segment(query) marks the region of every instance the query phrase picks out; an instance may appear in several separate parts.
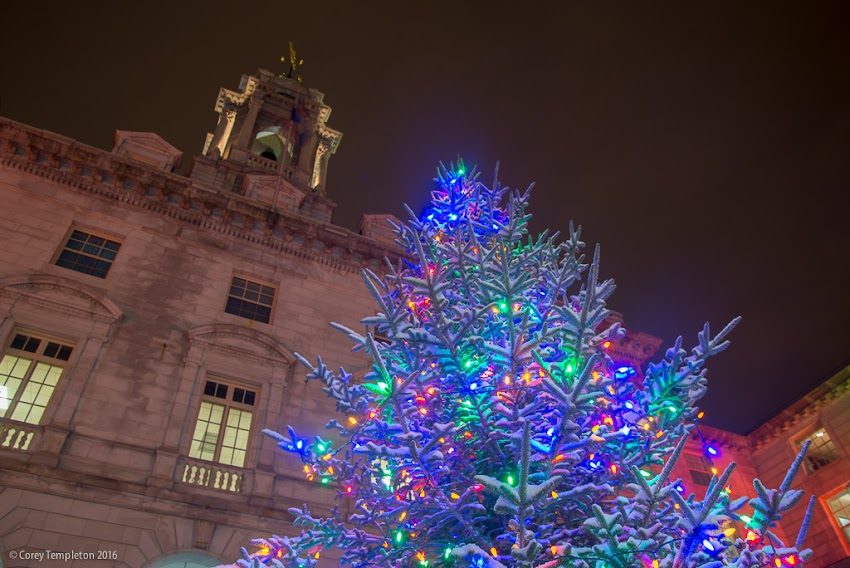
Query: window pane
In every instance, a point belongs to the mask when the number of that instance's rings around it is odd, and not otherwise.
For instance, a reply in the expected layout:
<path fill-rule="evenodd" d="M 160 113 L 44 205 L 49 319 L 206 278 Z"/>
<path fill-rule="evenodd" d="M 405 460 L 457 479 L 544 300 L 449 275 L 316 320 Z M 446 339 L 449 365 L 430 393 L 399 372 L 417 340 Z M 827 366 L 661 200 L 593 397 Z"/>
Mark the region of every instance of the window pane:
<path fill-rule="evenodd" d="M 690 470 L 691 477 L 694 483 L 698 485 L 705 486 L 709 486 L 712 476 L 712 475 L 706 472 L 694 470 Z"/>
<path fill-rule="evenodd" d="M 208 402 L 202 402 L 189 453 L 190 457 L 207 460 L 215 460 L 215 452 L 218 440 L 224 408 L 222 405 L 213 404 Z"/>
<path fill-rule="evenodd" d="M 32 424 L 38 424 L 51 397 L 58 379 L 63 368 L 39 362 L 26 384 L 10 416 L 12 420 L 22 421 Z"/>
<path fill-rule="evenodd" d="M 75 250 L 81 250 L 84 246 L 84 241 L 78 240 L 72 238 L 66 245 L 66 249 Z"/>
<path fill-rule="evenodd" d="M 55 387 L 62 372 L 63 368 L 59 366 L 49 366 L 49 369 L 45 378 L 44 384 L 52 387 Z"/>
<path fill-rule="evenodd" d="M 824 428 L 820 428 L 810 435 L 797 441 L 798 447 L 802 447 L 806 441 L 810 441 L 810 446 L 805 458 L 806 471 L 811 474 L 828 464 L 836 460 L 839 456 L 838 450 L 832 441 L 828 433 Z"/>
<path fill-rule="evenodd" d="M 265 323 L 270 323 L 271 307 L 273 305 L 275 288 L 239 278 L 234 277 L 231 286 L 225 309 L 225 312 Z"/>
<path fill-rule="evenodd" d="M 23 349 L 23 348 L 26 343 L 28 338 L 25 336 L 20 334 L 16 334 L 16 335 L 11 343 L 10 348 L 19 350 Z"/>
<path fill-rule="evenodd" d="M 43 340 L 37 338 L 28 336 L 21 334 L 17 334 L 11 343 L 10 348 L 32 353 L 36 353 Z"/>
<path fill-rule="evenodd" d="M 8 377 L 12 378 L 23 379 L 32 362 L 31 360 L 7 354 L 0 363 L 0 382 L 2 382 L 4 378 Z"/>
<path fill-rule="evenodd" d="M 48 342 L 48 343 L 43 353 L 46 356 L 51 358 L 55 357 L 58 352 L 60 345 L 54 342 Z"/>
<path fill-rule="evenodd" d="M 270 319 L 271 312 L 270 308 L 264 306 L 260 306 L 256 308 L 256 316 L 254 319 L 265 323 L 269 323 Z"/>
<path fill-rule="evenodd" d="M 226 312 L 231 314 L 240 315 L 240 311 L 242 303 L 240 299 L 231 296 L 228 299 L 226 306 Z"/>
<path fill-rule="evenodd" d="M 33 361 L 7 354 L 0 361 L 0 416 L 7 416 L 15 411 L 12 407 L 12 402 L 17 395 L 27 371 Z"/>
<path fill-rule="evenodd" d="M 228 465 L 233 465 L 233 455 L 234 449 L 226 447 L 222 447 L 221 456 L 219 462 Z"/>
<path fill-rule="evenodd" d="M 252 412 L 231 408 L 229 412 L 222 449 L 222 456 L 226 448 L 228 451 L 228 464 L 236 466 L 243 467 L 247 447 L 252 419 Z"/>
<path fill-rule="evenodd" d="M 843 530 L 844 536 L 850 540 L 850 514 L 850 490 L 845 490 L 829 499 L 828 504 L 830 509 L 839 525 Z"/>
<path fill-rule="evenodd" d="M 66 268 L 101 278 L 105 278 L 120 247 L 120 243 L 80 231 L 75 230 L 64 246 L 56 262 L 57 266 Z"/>
<path fill-rule="evenodd" d="M 189 451 L 190 457 L 205 459 L 239 467 L 244 467 L 249 442 L 253 413 L 230 405 L 234 404 L 244 404 L 250 399 L 252 405 L 256 398 L 256 392 L 234 385 L 220 382 L 216 379 L 205 381 L 204 397 L 209 397 L 202 402 Z"/>
<path fill-rule="evenodd" d="M 60 360 L 66 361 L 70 358 L 73 348 L 69 346 L 61 346 L 56 358 Z"/>

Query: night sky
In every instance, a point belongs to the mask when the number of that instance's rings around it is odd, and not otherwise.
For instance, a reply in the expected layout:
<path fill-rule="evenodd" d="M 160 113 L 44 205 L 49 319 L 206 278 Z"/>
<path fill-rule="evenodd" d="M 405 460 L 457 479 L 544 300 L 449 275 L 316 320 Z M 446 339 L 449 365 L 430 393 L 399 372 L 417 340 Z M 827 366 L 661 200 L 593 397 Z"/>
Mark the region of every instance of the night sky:
<path fill-rule="evenodd" d="M 285 71 L 279 60 L 291 38 L 304 61 L 304 84 L 322 91 L 333 110 L 329 125 L 345 134 L 330 164 L 328 194 L 339 203 L 334 222 L 354 230 L 362 212 L 403 214 L 403 202 L 420 211 L 428 198 L 436 163 L 462 157 L 479 165 L 488 181 L 498 159 L 504 183 L 521 188 L 535 181 L 532 230 L 565 228 L 571 219 L 584 227 L 585 242 L 602 244 L 602 274 L 619 282 L 610 306 L 625 314 L 627 326 L 671 340 L 681 333 L 690 349 L 706 319 L 716 331 L 738 313 L 745 319 L 732 336 L 733 346 L 710 363 L 710 393 L 704 401 L 707 423 L 744 434 L 850 361 L 850 238 L 847 231 L 850 214 L 850 3 L 700 3 L 700 7 L 646 2 L 548 10 L 533 2 L 449 3 L 281 2 L 18 2 L 4 8 L 0 50 L 0 115 L 109 150 L 115 129 L 156 132 L 188 155 L 198 153 L 217 120 L 213 108 L 219 87 L 237 88 L 241 76 L 262 68 Z"/>

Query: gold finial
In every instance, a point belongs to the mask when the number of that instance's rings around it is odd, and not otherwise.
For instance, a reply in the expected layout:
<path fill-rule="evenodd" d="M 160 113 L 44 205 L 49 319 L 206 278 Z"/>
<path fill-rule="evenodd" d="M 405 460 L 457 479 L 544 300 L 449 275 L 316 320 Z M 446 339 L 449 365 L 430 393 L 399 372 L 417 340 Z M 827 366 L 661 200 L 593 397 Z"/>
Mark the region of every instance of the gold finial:
<path fill-rule="evenodd" d="M 303 81 L 297 71 L 299 66 L 303 65 L 303 59 L 299 60 L 298 58 L 292 41 L 289 41 L 289 45 L 290 67 L 288 73 L 285 75 L 281 74 L 280 77 L 295 78 L 299 82 Z M 286 63 L 287 59 L 285 55 L 281 59 L 282 63 Z"/>

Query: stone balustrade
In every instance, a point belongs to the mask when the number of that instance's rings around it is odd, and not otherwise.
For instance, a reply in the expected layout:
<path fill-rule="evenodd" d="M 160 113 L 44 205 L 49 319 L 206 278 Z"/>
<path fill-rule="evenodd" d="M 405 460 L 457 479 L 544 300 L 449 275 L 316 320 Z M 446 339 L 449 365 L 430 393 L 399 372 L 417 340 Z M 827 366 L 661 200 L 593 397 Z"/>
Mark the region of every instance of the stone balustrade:
<path fill-rule="evenodd" d="M 33 440 L 40 432 L 40 427 L 0 418 L 0 448 L 21 451 L 28 451 L 33 444 Z"/>
<path fill-rule="evenodd" d="M 242 493 L 245 488 L 247 473 L 244 469 L 190 458 L 182 458 L 178 463 L 177 473 L 179 482 L 194 486 L 204 487 L 210 489 L 232 493 Z"/>

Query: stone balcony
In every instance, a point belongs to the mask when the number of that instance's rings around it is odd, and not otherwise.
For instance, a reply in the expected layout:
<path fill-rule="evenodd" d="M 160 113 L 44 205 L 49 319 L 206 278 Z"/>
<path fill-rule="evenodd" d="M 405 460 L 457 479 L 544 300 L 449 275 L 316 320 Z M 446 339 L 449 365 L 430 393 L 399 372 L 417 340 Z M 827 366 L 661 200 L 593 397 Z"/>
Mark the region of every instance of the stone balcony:
<path fill-rule="evenodd" d="M 233 494 L 250 494 L 250 471 L 245 469 L 186 457 L 181 457 L 178 461 L 175 471 L 177 482 L 183 484 L 195 487 L 200 487 Z"/>

